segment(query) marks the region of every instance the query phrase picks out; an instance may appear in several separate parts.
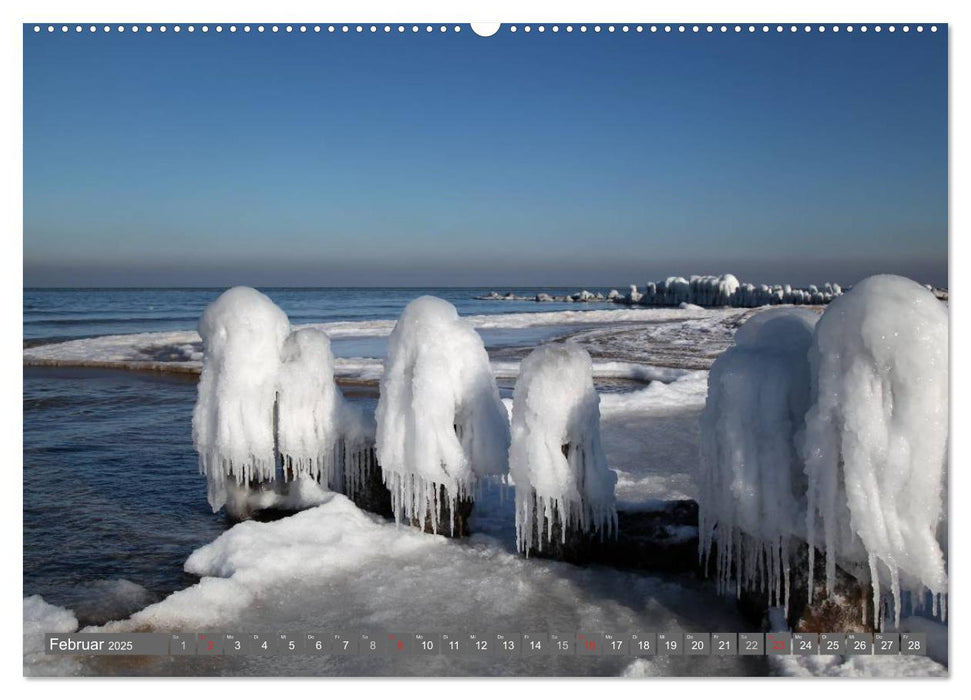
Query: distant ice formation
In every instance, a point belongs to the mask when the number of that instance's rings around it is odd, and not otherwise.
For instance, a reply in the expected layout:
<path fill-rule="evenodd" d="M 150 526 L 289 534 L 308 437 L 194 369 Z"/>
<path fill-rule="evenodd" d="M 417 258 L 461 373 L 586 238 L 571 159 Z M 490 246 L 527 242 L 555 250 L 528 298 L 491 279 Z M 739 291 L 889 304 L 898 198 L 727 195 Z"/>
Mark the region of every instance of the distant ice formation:
<path fill-rule="evenodd" d="M 609 467 L 601 444 L 599 398 L 592 380 L 592 360 L 581 346 L 568 344 L 546 344 L 536 349 L 523 361 L 514 392 L 512 414 L 512 442 L 510 450 L 510 473 L 516 486 L 516 524 L 518 545 L 521 551 L 528 551 L 534 539 L 534 530 L 541 531 L 545 517 L 547 531 L 536 538 L 541 549 L 543 539 L 551 540 L 554 520 L 560 522 L 564 542 L 568 530 L 606 534 L 616 530 L 615 491 L 617 476 Z"/>
<path fill-rule="evenodd" d="M 626 295 L 613 288 L 608 294 L 583 290 L 573 294 L 558 296 L 542 293 L 533 296 L 517 295 L 512 292 L 502 294 L 494 291 L 477 298 L 483 300 L 531 301 L 544 302 L 609 302 L 628 305 L 671 307 L 687 306 L 708 307 L 752 307 L 781 304 L 804 304 L 821 305 L 829 303 L 844 292 L 838 283 L 825 283 L 821 288 L 811 284 L 806 289 L 795 288 L 791 285 L 741 283 L 732 273 L 718 276 L 710 275 L 702 276 L 694 275 L 689 278 L 671 276 L 662 281 L 650 282 L 640 288 L 636 285 L 630 285 Z"/>

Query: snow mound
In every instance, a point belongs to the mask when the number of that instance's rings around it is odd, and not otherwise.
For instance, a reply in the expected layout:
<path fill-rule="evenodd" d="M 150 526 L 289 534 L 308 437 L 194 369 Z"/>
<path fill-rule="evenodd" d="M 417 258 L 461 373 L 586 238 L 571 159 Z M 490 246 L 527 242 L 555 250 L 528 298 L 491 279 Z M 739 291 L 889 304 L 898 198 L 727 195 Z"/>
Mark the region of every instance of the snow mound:
<path fill-rule="evenodd" d="M 592 381 L 592 362 L 588 353 L 577 344 L 547 344 L 536 349 L 524 360 L 514 389 L 512 419 L 512 442 L 509 455 L 511 477 L 516 485 L 516 522 L 518 547 L 527 552 L 533 541 L 534 527 L 541 530 L 543 516 L 547 522 L 545 537 L 549 541 L 555 516 L 561 520 L 564 542 L 568 528 L 586 532 L 599 531 L 602 535 L 616 530 L 615 491 L 617 476 L 609 467 L 601 444 L 599 398 Z"/>
<path fill-rule="evenodd" d="M 709 375 L 707 401 L 700 420 L 699 526 L 701 555 L 707 559 L 716 546 L 716 577 L 721 591 L 728 589 L 734 572 L 736 590 L 767 587 L 771 605 L 788 605 L 790 556 L 790 537 L 801 537 L 805 510 L 805 475 L 794 444 L 809 405 L 810 368 L 807 356 L 818 315 L 803 309 L 773 309 L 753 315 L 736 333 L 735 344 L 715 360 Z"/>
<path fill-rule="evenodd" d="M 508 471 L 509 424 L 482 340 L 471 324 L 460 318 L 454 306 L 436 297 L 422 296 L 407 305 L 389 338 L 386 368 L 380 386 L 380 396 L 377 409 L 376 454 L 392 497 L 395 520 L 432 517 L 433 528 L 445 502 L 450 503 L 454 521 L 457 500 L 470 497 L 479 477 L 503 477 Z"/>
<path fill-rule="evenodd" d="M 156 594 L 137 583 L 126 579 L 99 579 L 79 584 L 65 594 L 65 602 L 73 612 L 80 624 L 100 624 L 110 620 L 124 618 L 152 603 L 157 602 L 159 598 Z"/>
<path fill-rule="evenodd" d="M 812 405 L 807 416 L 802 452 L 808 478 L 808 540 L 814 543 L 820 527 L 826 556 L 827 585 L 834 580 L 836 563 L 868 571 L 873 585 L 875 611 L 880 611 L 881 587 L 889 586 L 897 625 L 901 616 L 901 590 L 932 592 L 936 607 L 945 601 L 947 585 L 946 565 L 937 534 L 944 524 L 948 425 L 948 317 L 946 307 L 929 290 L 910 280 L 889 274 L 869 277 L 831 304 L 817 325 L 810 356 L 813 370 Z"/>
<path fill-rule="evenodd" d="M 198 400 L 193 413 L 193 442 L 200 456 L 200 469 L 208 477 L 209 501 L 215 512 L 227 501 L 226 482 L 232 478 L 238 486 L 251 481 L 273 480 L 275 469 L 274 410 L 282 347 L 290 331 L 287 315 L 262 293 L 247 287 L 235 287 L 225 292 L 205 309 L 199 324 L 205 357 L 198 389 Z"/>
<path fill-rule="evenodd" d="M 49 656 L 44 651 L 46 633 L 72 633 L 78 630 L 78 620 L 72 611 L 47 603 L 39 594 L 23 598 L 23 661 L 24 675 L 70 675 L 76 672 L 77 663 L 73 657 Z"/>
<path fill-rule="evenodd" d="M 947 668 L 925 656 L 844 656 L 838 655 L 794 656 L 769 656 L 768 660 L 772 674 L 799 677 L 890 678 L 916 678 L 943 677 L 948 675 Z"/>

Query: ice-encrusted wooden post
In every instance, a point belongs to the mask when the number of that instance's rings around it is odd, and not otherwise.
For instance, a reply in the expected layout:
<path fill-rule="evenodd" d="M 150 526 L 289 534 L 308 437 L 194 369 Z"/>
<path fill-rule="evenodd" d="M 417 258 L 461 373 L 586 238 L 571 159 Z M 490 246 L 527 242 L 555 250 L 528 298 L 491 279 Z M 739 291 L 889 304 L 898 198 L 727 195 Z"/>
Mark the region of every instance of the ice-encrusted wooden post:
<path fill-rule="evenodd" d="M 523 361 L 514 391 L 510 456 L 510 474 L 515 484 L 517 542 L 521 552 L 573 560 L 584 560 L 583 549 L 606 537 L 616 535 L 617 521 L 615 498 L 616 475 L 608 466 L 601 444 L 599 422 L 599 398 L 592 381 L 592 362 L 589 354 L 577 344 L 547 344 L 535 350 Z"/>
<path fill-rule="evenodd" d="M 788 606 L 793 558 L 804 533 L 806 478 L 794 441 L 809 406 L 810 368 L 808 353 L 818 315 L 804 309 L 773 309 L 753 315 L 735 334 L 734 345 L 717 358 L 709 373 L 707 400 L 700 420 L 699 521 L 699 551 L 708 571 L 709 560 L 714 558 L 713 572 L 720 592 L 766 594 L 769 605 Z"/>
<path fill-rule="evenodd" d="M 214 512 L 225 506 L 228 517 L 239 520 L 265 510 L 294 510 L 305 506 L 304 491 L 322 488 L 343 492 L 361 505 L 390 516 L 390 498 L 386 489 L 375 478 L 379 473 L 374 456 L 375 420 L 344 400 L 334 380 L 334 360 L 327 335 L 315 329 L 302 329 L 291 332 L 287 315 L 262 293 L 248 287 L 236 287 L 225 292 L 206 309 L 198 326 L 205 350 L 198 398 L 193 415 L 193 440 L 200 457 L 200 469 L 207 476 L 209 501 Z"/>
<path fill-rule="evenodd" d="M 508 469 L 509 424 L 481 337 L 468 322 L 460 318 L 454 306 L 436 297 L 422 296 L 407 305 L 391 334 L 377 411 L 376 455 L 392 498 L 392 505 L 396 520 L 406 520 L 421 528 L 449 536 L 465 536 L 477 482 L 487 478 L 503 479 Z"/>
<path fill-rule="evenodd" d="M 262 293 L 247 287 L 235 287 L 225 292 L 206 308 L 200 320 L 198 329 L 203 342 L 204 358 L 197 401 L 193 414 L 193 443 L 199 455 L 200 470 L 207 476 L 209 502 L 214 512 L 224 506 L 233 511 L 240 508 L 249 489 L 274 480 L 277 464 L 274 428 L 274 416 L 282 347 L 290 331 L 287 315 Z"/>
<path fill-rule="evenodd" d="M 838 565 L 871 584 L 875 623 L 880 626 L 885 598 L 896 628 L 900 623 L 904 591 L 910 591 L 915 599 L 930 598 L 933 611 L 945 617 L 948 580 L 945 543 L 948 442 L 949 356 L 947 307 L 930 291 L 914 281 L 894 275 L 877 275 L 864 280 L 829 305 L 815 329 L 810 359 L 813 368 L 812 399 L 800 445 L 808 479 L 807 538 L 825 553 L 826 591 L 833 592 Z M 813 575 L 814 548 L 810 548 L 809 576 Z"/>
<path fill-rule="evenodd" d="M 833 285 L 824 293 L 837 295 L 819 319 L 805 312 L 782 309 L 755 314 L 737 333 L 734 346 L 715 362 L 709 375 L 709 392 L 701 423 L 700 540 L 702 556 L 714 554 L 719 585 L 762 607 L 788 604 L 788 624 L 800 631 L 879 630 L 887 617 L 898 627 L 907 590 L 916 601 L 925 597 L 943 618 L 947 592 L 945 499 L 948 425 L 948 324 L 946 307 L 921 285 L 901 277 L 880 275 L 859 282 L 847 294 Z M 825 585 L 816 572 L 819 559 L 824 559 Z"/>

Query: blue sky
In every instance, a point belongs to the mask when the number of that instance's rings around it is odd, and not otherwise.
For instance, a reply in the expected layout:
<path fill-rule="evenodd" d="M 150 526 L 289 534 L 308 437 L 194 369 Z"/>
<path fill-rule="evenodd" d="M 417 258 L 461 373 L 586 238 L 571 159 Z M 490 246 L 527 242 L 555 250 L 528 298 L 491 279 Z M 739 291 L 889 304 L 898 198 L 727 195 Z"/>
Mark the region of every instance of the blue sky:
<path fill-rule="evenodd" d="M 231 285 L 622 285 L 673 275 L 731 272 L 756 282 L 852 282 L 874 272 L 894 272 L 943 286 L 947 276 L 947 112 L 946 33 L 610 34 L 508 34 L 480 38 L 467 29 L 458 34 L 312 34 L 36 33 L 24 28 L 24 284 L 28 286 Z"/>

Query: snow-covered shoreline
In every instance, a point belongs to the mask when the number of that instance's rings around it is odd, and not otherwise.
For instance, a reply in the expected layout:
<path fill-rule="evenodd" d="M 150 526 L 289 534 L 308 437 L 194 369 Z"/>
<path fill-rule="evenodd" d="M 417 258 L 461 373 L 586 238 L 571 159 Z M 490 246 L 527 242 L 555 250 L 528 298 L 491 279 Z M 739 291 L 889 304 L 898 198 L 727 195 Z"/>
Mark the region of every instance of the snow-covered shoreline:
<path fill-rule="evenodd" d="M 616 333 L 638 333 L 637 343 L 641 344 L 646 336 L 657 336 L 654 347 L 679 348 L 688 359 L 694 353 L 684 352 L 686 340 L 696 340 L 704 345 L 716 334 L 716 351 L 730 343 L 731 329 L 751 311 L 735 309 L 670 309 L 644 308 L 479 315 L 465 317 L 478 331 L 515 333 L 539 329 L 559 329 L 565 335 L 589 334 L 594 339 L 595 377 L 641 380 L 651 372 L 642 368 L 653 366 L 698 369 L 696 365 L 660 361 L 640 362 L 629 352 L 613 353 L 609 337 Z M 202 340 L 195 330 L 97 336 L 30 346 L 22 350 L 24 367 L 75 367 L 199 374 L 202 364 Z M 394 327 L 393 320 L 371 320 L 299 325 L 294 328 L 322 330 L 336 341 L 366 338 L 385 339 Z M 338 357 L 335 361 L 335 377 L 342 383 L 377 383 L 383 371 L 383 359 L 374 357 Z M 518 361 L 493 357 L 495 376 L 514 377 L 518 375 Z M 691 335 L 684 338 L 683 327 Z"/>

